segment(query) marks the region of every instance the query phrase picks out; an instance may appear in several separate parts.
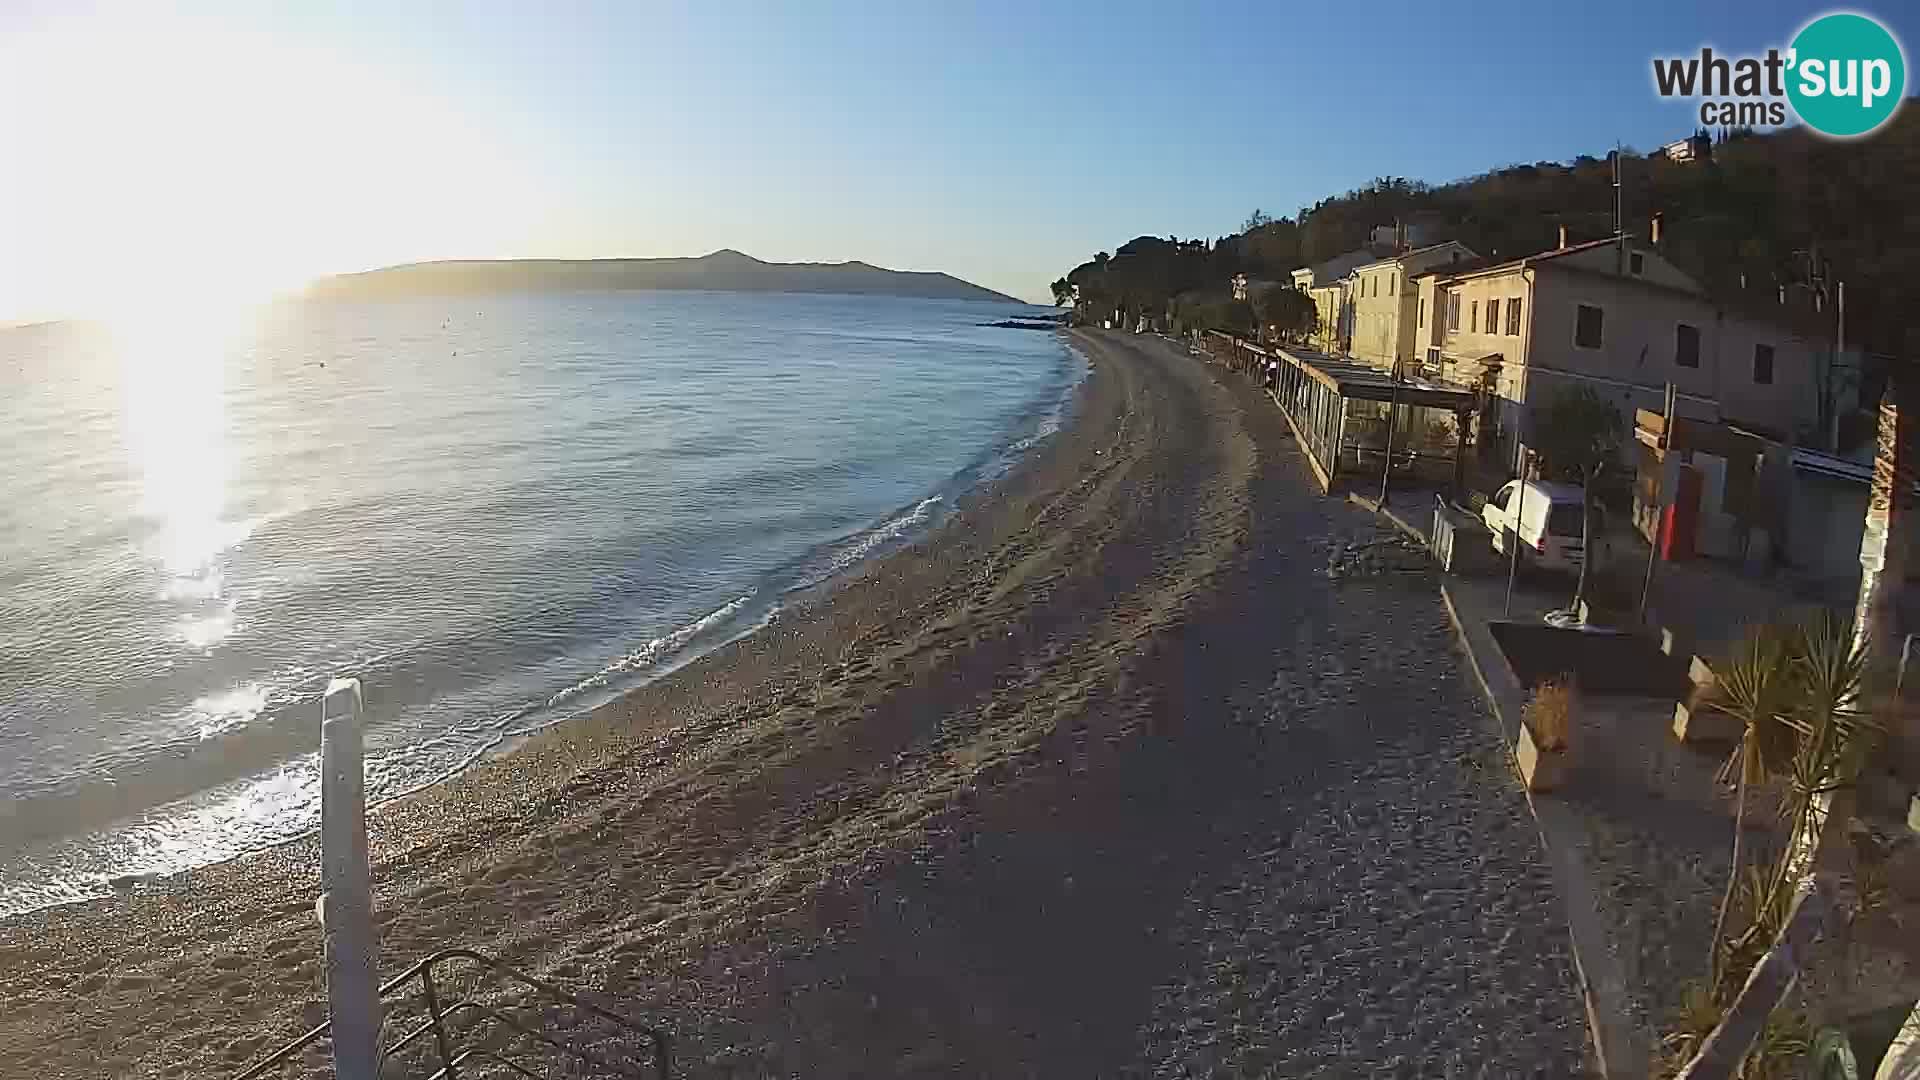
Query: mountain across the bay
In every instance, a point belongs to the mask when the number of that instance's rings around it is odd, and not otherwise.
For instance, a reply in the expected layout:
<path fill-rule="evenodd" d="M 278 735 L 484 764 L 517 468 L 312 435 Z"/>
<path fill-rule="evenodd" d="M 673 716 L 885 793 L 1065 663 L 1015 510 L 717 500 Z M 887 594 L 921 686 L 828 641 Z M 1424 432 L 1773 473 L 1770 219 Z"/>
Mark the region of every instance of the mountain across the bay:
<path fill-rule="evenodd" d="M 823 293 L 1020 302 L 1012 297 L 942 273 L 892 270 L 857 261 L 836 263 L 771 263 L 727 248 L 696 258 L 533 259 L 440 261 L 406 264 L 322 279 L 309 287 L 309 295 L 364 297 L 572 290 L 694 290 Z"/>

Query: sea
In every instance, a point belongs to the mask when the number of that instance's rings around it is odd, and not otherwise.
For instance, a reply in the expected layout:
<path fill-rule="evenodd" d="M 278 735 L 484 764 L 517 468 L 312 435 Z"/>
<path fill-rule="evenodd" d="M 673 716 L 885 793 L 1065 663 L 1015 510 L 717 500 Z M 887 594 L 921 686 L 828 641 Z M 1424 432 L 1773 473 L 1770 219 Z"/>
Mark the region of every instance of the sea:
<path fill-rule="evenodd" d="M 529 732 L 568 718 L 764 625 L 794 596 L 916 538 L 1057 427 L 1084 365 L 1057 334 L 985 325 L 1039 309 L 976 301 L 726 292 L 593 292 L 281 302 L 248 310 L 159 310 L 104 322 L 63 322 L 0 330 L 0 916 L 103 895 L 127 880 L 209 864 L 298 837 L 318 824 L 319 700 L 331 677 L 358 677 L 364 690 L 369 799 L 385 800 L 443 779 Z"/>

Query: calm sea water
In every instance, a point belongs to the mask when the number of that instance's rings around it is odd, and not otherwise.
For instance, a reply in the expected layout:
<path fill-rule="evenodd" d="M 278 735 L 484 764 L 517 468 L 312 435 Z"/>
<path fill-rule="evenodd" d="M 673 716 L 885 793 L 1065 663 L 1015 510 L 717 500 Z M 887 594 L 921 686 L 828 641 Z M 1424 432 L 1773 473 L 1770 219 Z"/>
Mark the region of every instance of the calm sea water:
<path fill-rule="evenodd" d="M 357 674 L 367 688 L 370 794 L 383 798 L 441 778 L 514 735 L 554 721 L 762 624 L 793 589 L 819 582 L 933 524 L 961 490 L 1000 470 L 1054 422 L 1081 365 L 1054 335 L 978 325 L 1010 313 L 1006 305 L 885 298 L 713 293 L 597 293 L 280 306 L 240 324 L 176 317 L 106 327 L 67 323 L 0 331 L 0 914 L 100 894 L 116 875 L 171 872 L 288 839 L 317 822 L 317 699 L 331 674 Z"/>

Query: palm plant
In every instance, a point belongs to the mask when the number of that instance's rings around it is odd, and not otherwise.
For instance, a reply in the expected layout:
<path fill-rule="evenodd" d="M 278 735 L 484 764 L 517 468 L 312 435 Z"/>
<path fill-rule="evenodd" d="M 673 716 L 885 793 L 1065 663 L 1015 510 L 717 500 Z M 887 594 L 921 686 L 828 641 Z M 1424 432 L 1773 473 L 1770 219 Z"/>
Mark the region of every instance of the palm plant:
<path fill-rule="evenodd" d="M 1777 895 L 1787 893 L 1812 870 L 1830 817 L 1833 796 L 1853 784 L 1881 726 L 1864 704 L 1863 695 L 1869 651 L 1865 639 L 1856 639 L 1852 627 L 1830 612 L 1820 612 L 1803 624 L 1798 656 L 1800 707 L 1783 715 L 1781 720 L 1796 734 L 1796 748 L 1788 771 L 1789 789 L 1782 805 L 1782 816 L 1789 826 L 1790 843 L 1777 868 L 1773 887 Z"/>
<path fill-rule="evenodd" d="M 1781 771 L 1792 753 L 1793 731 L 1780 719 L 1797 708 L 1800 689 L 1794 670 L 1794 645 L 1801 636 L 1795 627 L 1784 624 L 1766 624 L 1752 629 L 1718 670 L 1717 696 L 1710 705 L 1743 723 L 1743 735 L 1718 776 L 1722 783 L 1730 782 L 1737 790 L 1731 867 L 1711 938 L 1713 983 L 1720 983 L 1722 946 L 1728 914 L 1742 876 L 1746 811 L 1750 789 L 1769 773 Z"/>
<path fill-rule="evenodd" d="M 1850 784 L 1861 766 L 1878 723 L 1861 705 L 1868 652 L 1844 620 L 1822 610 L 1794 624 L 1769 624 L 1751 631 L 1721 668 L 1717 708 L 1743 722 L 1743 736 L 1720 775 L 1724 783 L 1730 776 L 1736 789 L 1735 834 L 1731 871 L 1716 920 L 1712 945 L 1714 981 L 1722 982 L 1724 949 L 1745 954 L 1771 940 L 1780 920 L 1764 916 L 1784 913 L 1796 884 L 1810 871 L 1830 813 L 1832 795 Z M 1783 776 L 1789 784 L 1779 810 L 1788 828 L 1788 847 L 1773 868 L 1750 882 L 1752 923 L 1734 943 L 1726 937 L 1726 920 L 1744 873 L 1744 831 L 1750 788 L 1770 775 Z"/>
<path fill-rule="evenodd" d="M 1772 624 L 1754 629 L 1718 669 L 1718 698 L 1712 706 L 1743 721 L 1744 735 L 1720 776 L 1733 779 L 1737 789 L 1733 865 L 1715 924 L 1711 979 L 1690 995 L 1676 1027 L 1663 1043 L 1669 1063 L 1694 1054 L 1743 987 L 1749 972 L 1772 948 L 1793 913 L 1795 893 L 1814 868 L 1834 813 L 1833 796 L 1853 783 L 1881 724 L 1863 706 L 1869 650 L 1848 623 L 1829 612 L 1818 612 L 1794 624 Z M 1743 866 L 1744 820 L 1751 786 L 1772 774 L 1788 780 L 1779 811 L 1789 830 L 1785 850 L 1772 865 Z M 1802 1020 L 1776 1010 L 1760 1040 L 1734 1073 L 1744 1079 L 1784 1076 L 1808 1045 Z M 1726 925 L 1730 909 L 1738 907 L 1745 929 L 1729 936 Z"/>

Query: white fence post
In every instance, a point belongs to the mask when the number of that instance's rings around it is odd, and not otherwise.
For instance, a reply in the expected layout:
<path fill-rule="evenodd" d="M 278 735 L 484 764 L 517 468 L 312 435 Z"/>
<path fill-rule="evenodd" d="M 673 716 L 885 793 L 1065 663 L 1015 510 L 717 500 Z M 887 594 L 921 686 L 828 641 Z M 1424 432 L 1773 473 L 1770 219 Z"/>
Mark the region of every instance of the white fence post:
<path fill-rule="evenodd" d="M 323 698 L 321 731 L 323 932 L 325 943 L 330 1025 L 336 1080 L 376 1080 L 379 1064 L 380 1005 L 376 971 L 370 868 L 366 828 L 361 689 L 358 679 L 333 679 Z"/>

